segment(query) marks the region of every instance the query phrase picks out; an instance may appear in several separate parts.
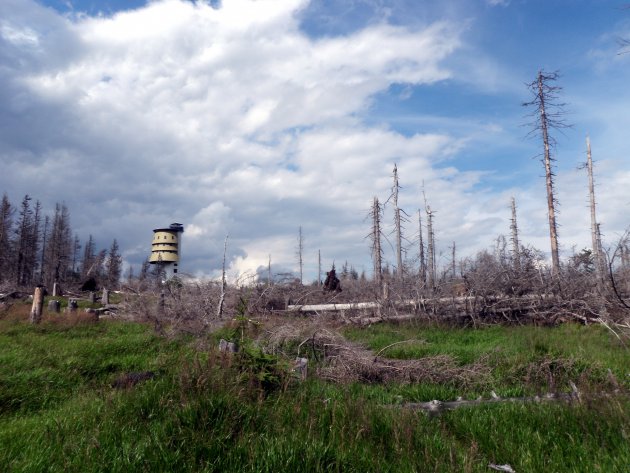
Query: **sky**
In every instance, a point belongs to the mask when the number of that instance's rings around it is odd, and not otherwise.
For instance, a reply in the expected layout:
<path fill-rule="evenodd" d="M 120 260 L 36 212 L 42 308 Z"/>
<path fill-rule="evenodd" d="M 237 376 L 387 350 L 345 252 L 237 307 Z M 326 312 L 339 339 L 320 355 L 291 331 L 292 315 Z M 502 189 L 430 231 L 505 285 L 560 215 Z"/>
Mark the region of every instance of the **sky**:
<path fill-rule="evenodd" d="M 418 211 L 426 201 L 433 211 L 439 265 L 448 266 L 454 241 L 459 259 L 471 256 L 510 232 L 510 197 L 516 199 L 521 242 L 550 253 L 541 137 L 529 135 L 531 119 L 522 104 L 532 99 L 527 87 L 539 71 L 558 72 L 568 129 L 553 132 L 561 258 L 590 245 L 587 175 L 580 165 L 586 160 L 586 135 L 592 142 L 599 221 L 606 246 L 614 244 L 630 224 L 630 52 L 619 41 L 630 36 L 630 10 L 620 1 L 588 0 L 245 0 L 200 1 L 168 0 L 1 0 L 0 5 L 0 188 L 16 205 L 26 193 L 41 201 L 50 212 L 57 201 L 67 203 L 73 228 L 83 241 L 91 234 L 102 249 L 117 238 L 127 267 L 139 268 L 150 252 L 152 229 L 178 222 L 185 226 L 181 270 L 198 277 L 216 277 L 221 268 L 224 238 L 229 234 L 227 259 L 231 278 L 264 273 L 270 258 L 274 273 L 297 272 L 297 234 L 302 227 L 305 282 L 316 279 L 319 251 L 324 268 L 347 263 L 371 276 L 368 211 L 375 196 L 384 203 L 391 194 L 392 170 L 397 165 L 401 188 L 399 206 L 410 216 L 404 230 L 407 261 L 417 264 Z M 384 219 L 386 259 L 393 266 L 393 208 L 387 204 Z"/>

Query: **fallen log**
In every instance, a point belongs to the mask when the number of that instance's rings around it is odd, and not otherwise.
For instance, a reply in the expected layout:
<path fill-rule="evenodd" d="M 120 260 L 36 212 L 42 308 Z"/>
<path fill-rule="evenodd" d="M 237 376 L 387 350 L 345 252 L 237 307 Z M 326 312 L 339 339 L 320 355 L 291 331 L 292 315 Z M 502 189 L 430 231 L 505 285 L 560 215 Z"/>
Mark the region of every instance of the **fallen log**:
<path fill-rule="evenodd" d="M 526 295 L 518 297 L 498 296 L 490 296 L 486 297 L 474 296 L 446 297 L 399 300 L 345 303 L 321 304 L 295 304 L 287 306 L 287 311 L 292 312 L 308 312 L 337 311 L 359 309 L 373 309 L 381 307 L 387 303 L 397 307 L 424 307 L 428 305 L 461 306 L 466 306 L 469 302 L 474 302 L 485 308 L 491 309 L 493 304 L 507 304 L 517 309 L 522 308 L 519 304 L 528 303 L 529 305 L 523 307 L 529 308 L 537 306 L 531 304 L 534 301 L 545 301 L 552 302 L 556 296 L 544 295 Z"/>
<path fill-rule="evenodd" d="M 385 317 L 358 317 L 346 318 L 343 322 L 350 323 L 360 325 L 370 325 L 378 323 L 393 322 L 402 322 L 417 319 L 418 316 L 413 314 L 406 314 L 404 315 L 400 315 Z"/>
<path fill-rule="evenodd" d="M 330 304 L 301 305 L 287 305 L 287 311 L 292 312 L 307 312 L 330 311 L 335 311 L 359 309 L 371 309 L 380 307 L 380 303 L 376 302 L 360 302 L 356 303 Z"/>
<path fill-rule="evenodd" d="M 393 405 L 387 407 L 397 407 L 415 410 L 422 410 L 426 412 L 430 415 L 439 415 L 445 411 L 465 407 L 476 406 L 484 404 L 493 404 L 511 402 L 532 402 L 536 403 L 565 401 L 563 402 L 580 402 L 584 399 L 594 399 L 605 398 L 622 394 L 619 389 L 615 389 L 612 394 L 608 393 L 594 393 L 586 394 L 579 391 L 574 383 L 570 382 L 572 391 L 568 393 L 548 393 L 543 395 L 514 397 L 509 397 L 503 398 L 499 396 L 492 390 L 490 399 L 481 397 L 473 400 L 465 400 L 460 397 L 453 401 L 446 401 L 434 400 L 427 402 L 416 402 L 404 403 L 397 406 Z"/>

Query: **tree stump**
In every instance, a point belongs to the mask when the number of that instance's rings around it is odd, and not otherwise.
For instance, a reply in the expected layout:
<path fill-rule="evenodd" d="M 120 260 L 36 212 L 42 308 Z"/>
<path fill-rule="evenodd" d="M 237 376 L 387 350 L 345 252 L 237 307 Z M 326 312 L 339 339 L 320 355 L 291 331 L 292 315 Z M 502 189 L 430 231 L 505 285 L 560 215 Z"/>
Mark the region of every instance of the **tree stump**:
<path fill-rule="evenodd" d="M 30 319 L 29 319 L 32 324 L 38 324 L 41 322 L 42 312 L 44 297 L 44 288 L 41 286 L 37 286 L 34 291 L 32 308 L 30 314 Z"/>
<path fill-rule="evenodd" d="M 236 353 L 237 351 L 237 347 L 235 343 L 231 342 L 228 341 L 224 339 L 220 339 L 219 346 L 219 351 L 224 352 L 232 353 Z"/>
<path fill-rule="evenodd" d="M 297 357 L 295 361 L 294 367 L 293 370 L 297 373 L 299 377 L 302 381 L 306 380 L 307 376 L 308 360 L 307 358 Z"/>
<path fill-rule="evenodd" d="M 59 284 L 56 282 L 53 283 L 52 296 L 55 297 L 60 296 L 61 294 L 61 290 Z"/>
<path fill-rule="evenodd" d="M 109 305 L 109 290 L 107 289 L 103 289 L 102 296 L 101 304 L 105 306 L 105 305 Z"/>
<path fill-rule="evenodd" d="M 96 301 L 96 293 L 92 291 L 90 291 L 88 297 L 88 301 L 92 304 L 94 304 Z"/>
<path fill-rule="evenodd" d="M 60 301 L 56 300 L 50 300 L 48 303 L 48 312 L 55 313 L 60 313 L 61 304 Z"/>

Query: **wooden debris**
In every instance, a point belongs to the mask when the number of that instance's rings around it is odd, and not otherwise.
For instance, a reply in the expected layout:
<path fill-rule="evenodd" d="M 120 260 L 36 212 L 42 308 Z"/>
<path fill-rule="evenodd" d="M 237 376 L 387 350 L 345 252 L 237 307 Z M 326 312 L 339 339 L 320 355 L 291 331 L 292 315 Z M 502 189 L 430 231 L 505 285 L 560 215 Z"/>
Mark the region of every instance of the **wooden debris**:
<path fill-rule="evenodd" d="M 299 357 L 298 356 L 295 360 L 295 365 L 294 363 L 293 371 L 297 373 L 302 381 L 306 380 L 307 376 L 308 360 L 307 358 Z"/>
<path fill-rule="evenodd" d="M 508 464 L 498 465 L 491 463 L 487 466 L 494 470 L 509 473 L 516 473 L 514 469 Z"/>
<path fill-rule="evenodd" d="M 417 409 L 426 411 L 430 415 L 439 414 L 447 410 L 451 410 L 462 407 L 496 403 L 513 402 L 534 402 L 538 403 L 543 402 L 557 401 L 574 402 L 581 402 L 585 396 L 590 399 L 610 397 L 612 395 L 618 395 L 622 394 L 618 389 L 611 393 L 598 393 L 586 395 L 580 392 L 575 384 L 570 380 L 571 393 L 549 393 L 542 395 L 502 398 L 492 391 L 490 399 L 485 399 L 481 396 L 474 400 L 466 400 L 459 397 L 454 401 L 446 401 L 434 400 L 427 402 L 403 403 L 395 406 L 411 409 Z"/>
<path fill-rule="evenodd" d="M 237 352 L 237 348 L 236 344 L 232 342 L 228 342 L 228 341 L 224 339 L 220 339 L 219 346 L 219 351 L 224 352 L 232 353 L 236 353 Z"/>

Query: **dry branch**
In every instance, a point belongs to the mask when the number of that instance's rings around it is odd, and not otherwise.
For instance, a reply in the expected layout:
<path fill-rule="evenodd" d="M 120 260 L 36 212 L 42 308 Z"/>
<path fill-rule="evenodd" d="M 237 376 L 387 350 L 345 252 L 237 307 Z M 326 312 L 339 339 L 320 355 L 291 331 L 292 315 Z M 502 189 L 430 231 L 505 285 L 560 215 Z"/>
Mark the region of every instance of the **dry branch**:
<path fill-rule="evenodd" d="M 471 365 L 459 366 L 455 359 L 448 355 L 440 355 L 411 360 L 389 359 L 378 356 L 385 348 L 375 355 L 371 350 L 350 342 L 340 335 L 317 324 L 302 324 L 294 323 L 280 325 L 265 333 L 262 340 L 258 341 L 270 351 L 278 351 L 292 343 L 298 343 L 299 354 L 310 349 L 313 356 L 322 362 L 316 369 L 317 375 L 323 379 L 342 384 L 354 382 L 379 383 L 399 382 L 406 383 L 424 382 L 441 383 L 454 383 L 464 388 L 478 382 L 484 382 L 489 378 L 490 370 L 483 359 Z"/>

